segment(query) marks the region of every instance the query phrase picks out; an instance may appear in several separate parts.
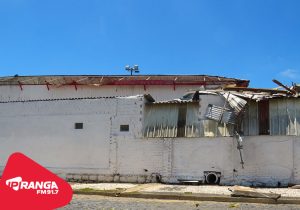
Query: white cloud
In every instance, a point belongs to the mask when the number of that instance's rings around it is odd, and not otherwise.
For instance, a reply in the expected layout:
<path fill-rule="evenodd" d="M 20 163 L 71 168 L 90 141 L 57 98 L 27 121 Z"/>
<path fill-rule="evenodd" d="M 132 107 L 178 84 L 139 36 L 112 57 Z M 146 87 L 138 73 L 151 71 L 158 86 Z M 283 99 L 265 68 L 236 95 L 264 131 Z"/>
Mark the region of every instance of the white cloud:
<path fill-rule="evenodd" d="M 300 74 L 298 70 L 292 69 L 287 69 L 281 72 L 280 73 L 281 76 L 291 79 L 298 79 L 300 76 Z"/>

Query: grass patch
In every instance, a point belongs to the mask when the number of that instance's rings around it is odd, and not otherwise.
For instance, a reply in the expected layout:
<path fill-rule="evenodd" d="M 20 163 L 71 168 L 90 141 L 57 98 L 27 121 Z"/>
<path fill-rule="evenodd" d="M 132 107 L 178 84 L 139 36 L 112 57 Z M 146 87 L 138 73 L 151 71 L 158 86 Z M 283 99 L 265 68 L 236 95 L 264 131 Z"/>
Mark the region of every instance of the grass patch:
<path fill-rule="evenodd" d="M 238 203 L 233 203 L 229 205 L 228 208 L 239 208 L 240 207 Z"/>
<path fill-rule="evenodd" d="M 80 189 L 76 189 L 75 191 L 85 192 L 89 192 L 96 191 L 94 189 L 90 188 L 84 188 Z"/>
<path fill-rule="evenodd" d="M 94 193 L 92 192 L 99 193 L 120 193 L 125 191 L 127 189 L 123 188 L 118 188 L 110 190 L 102 190 L 90 188 L 84 188 L 80 189 L 77 189 L 73 190 L 74 192 L 79 193 Z"/>

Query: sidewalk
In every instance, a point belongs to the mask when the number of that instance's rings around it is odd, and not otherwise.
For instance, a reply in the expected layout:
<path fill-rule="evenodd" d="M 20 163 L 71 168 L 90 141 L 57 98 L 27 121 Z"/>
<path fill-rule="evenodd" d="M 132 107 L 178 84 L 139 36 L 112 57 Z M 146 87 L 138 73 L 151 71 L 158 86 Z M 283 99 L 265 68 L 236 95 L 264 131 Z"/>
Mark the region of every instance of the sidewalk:
<path fill-rule="evenodd" d="M 172 185 L 155 183 L 145 184 L 116 183 L 102 183 L 92 184 L 74 183 L 70 183 L 75 194 L 82 194 L 99 195 L 119 197 L 134 197 L 139 198 L 162 199 L 189 200 L 206 201 L 229 202 L 263 203 L 272 204 L 300 204 L 300 189 L 282 188 L 256 188 L 255 190 L 261 193 L 274 193 L 281 194 L 281 198 L 277 200 L 266 198 L 231 197 L 231 192 L 227 189 L 231 186 L 222 186 L 202 185 L 198 186 L 186 185 Z"/>

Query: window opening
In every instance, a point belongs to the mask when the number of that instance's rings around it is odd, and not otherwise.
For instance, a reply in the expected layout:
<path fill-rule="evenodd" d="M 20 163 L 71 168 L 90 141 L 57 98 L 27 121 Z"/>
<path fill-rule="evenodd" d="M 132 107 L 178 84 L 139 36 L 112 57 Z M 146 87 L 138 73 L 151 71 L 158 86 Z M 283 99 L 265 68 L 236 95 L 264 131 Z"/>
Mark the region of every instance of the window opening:
<path fill-rule="evenodd" d="M 177 130 L 177 137 L 184 137 L 185 135 L 186 120 L 187 106 L 185 103 L 184 105 L 180 105 L 179 108 L 178 113 Z"/>
<path fill-rule="evenodd" d="M 83 129 L 83 123 L 75 123 L 75 129 Z"/>
<path fill-rule="evenodd" d="M 120 130 L 121 132 L 125 132 L 129 131 L 129 125 L 120 125 Z"/>
<path fill-rule="evenodd" d="M 265 100 L 258 102 L 258 109 L 259 127 L 259 135 L 269 135 L 269 102 L 268 100 Z"/>

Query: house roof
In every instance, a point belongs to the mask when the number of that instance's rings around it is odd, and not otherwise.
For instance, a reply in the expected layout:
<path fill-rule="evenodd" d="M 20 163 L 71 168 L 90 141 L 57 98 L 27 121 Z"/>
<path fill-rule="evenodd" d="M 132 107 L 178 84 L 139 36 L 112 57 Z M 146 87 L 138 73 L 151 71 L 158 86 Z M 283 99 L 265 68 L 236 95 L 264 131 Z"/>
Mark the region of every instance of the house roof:
<path fill-rule="evenodd" d="M 49 86 L 82 85 L 102 86 L 107 85 L 171 85 L 177 86 L 178 85 L 204 85 L 202 86 L 211 85 L 230 85 L 238 87 L 247 87 L 249 84 L 249 80 L 245 80 L 239 79 L 222 77 L 218 76 L 198 75 L 132 75 L 134 76 L 127 75 L 67 75 L 25 76 L 20 76 L 16 75 L 14 76 L 0 77 L 0 85 L 45 85 Z"/>

